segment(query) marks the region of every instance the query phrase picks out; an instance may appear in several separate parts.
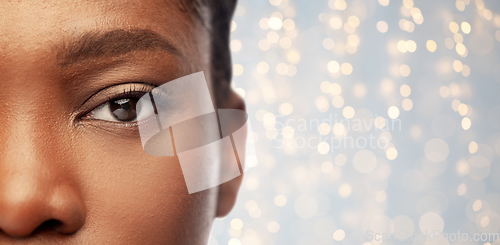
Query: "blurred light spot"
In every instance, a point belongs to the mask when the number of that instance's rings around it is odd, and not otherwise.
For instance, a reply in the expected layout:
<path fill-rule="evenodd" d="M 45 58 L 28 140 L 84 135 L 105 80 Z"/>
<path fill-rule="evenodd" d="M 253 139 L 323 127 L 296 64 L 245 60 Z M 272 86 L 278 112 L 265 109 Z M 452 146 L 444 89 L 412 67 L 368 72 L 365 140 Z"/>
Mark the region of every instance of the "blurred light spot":
<path fill-rule="evenodd" d="M 243 66 L 239 64 L 235 64 L 234 66 L 233 64 L 233 75 L 235 76 L 239 76 L 243 74 L 244 70 Z"/>
<path fill-rule="evenodd" d="M 464 40 L 462 35 L 459 33 L 455 33 L 454 36 L 454 38 L 453 38 L 456 43 L 463 43 Z"/>
<path fill-rule="evenodd" d="M 257 111 L 256 114 L 256 119 L 261 122 L 263 121 L 264 117 L 264 116 L 267 112 L 264 110 L 261 109 Z"/>
<path fill-rule="evenodd" d="M 277 17 L 270 17 L 268 21 L 268 25 L 271 29 L 276 30 L 277 30 L 281 29 L 283 25 L 282 20 Z"/>
<path fill-rule="evenodd" d="M 330 8 L 335 9 L 333 10 L 338 10 L 342 11 L 346 9 L 347 5 L 346 1 L 344 0 L 330 0 L 329 3 Z M 330 4 L 331 3 L 333 4 Z"/>
<path fill-rule="evenodd" d="M 237 29 L 237 23 L 235 21 L 231 21 L 230 31 L 233 32 Z"/>
<path fill-rule="evenodd" d="M 444 228 L 444 221 L 440 215 L 436 213 L 432 212 L 430 212 L 425 214 L 420 217 L 419 226 L 420 229 L 423 233 L 431 231 L 437 231 L 442 232 Z"/>
<path fill-rule="evenodd" d="M 428 40 L 426 43 L 426 45 L 427 49 L 431 52 L 435 52 L 437 48 L 437 46 L 436 42 L 432 40 Z"/>
<path fill-rule="evenodd" d="M 282 0 L 269 0 L 270 4 L 274 6 L 279 6 L 282 2 Z"/>
<path fill-rule="evenodd" d="M 355 85 L 353 89 L 354 95 L 357 99 L 359 99 L 363 98 L 366 94 L 367 92 L 366 87 L 363 83 L 359 83 Z"/>
<path fill-rule="evenodd" d="M 364 149 L 365 150 L 360 150 L 355 153 L 353 157 L 353 165 L 355 169 L 359 172 L 363 174 L 365 174 L 369 173 L 373 171 L 377 165 L 377 159 L 375 155 L 372 151 Z M 397 151 L 396 154 L 397 156 Z"/>
<path fill-rule="evenodd" d="M 465 104 L 461 103 L 458 108 L 458 111 L 461 116 L 465 116 L 468 112 L 468 106 Z"/>
<path fill-rule="evenodd" d="M 292 127 L 288 126 L 287 126 L 283 128 L 282 132 L 283 138 L 288 139 L 289 139 L 293 138 L 294 134 L 294 129 Z"/>
<path fill-rule="evenodd" d="M 295 202 L 294 208 L 296 213 L 300 218 L 307 219 L 312 217 L 317 214 L 318 208 L 318 204 L 315 198 L 312 197 L 307 195 L 306 195 L 299 197 Z"/>
<path fill-rule="evenodd" d="M 457 194 L 460 196 L 466 195 L 465 194 L 467 190 L 467 188 L 465 184 L 460 184 L 457 189 Z"/>
<path fill-rule="evenodd" d="M 471 121 L 468 117 L 464 117 L 461 122 L 461 125 L 464 130 L 466 130 L 470 129 L 471 125 Z"/>
<path fill-rule="evenodd" d="M 446 98 L 449 96 L 450 92 L 449 88 L 446 86 L 441 86 L 439 92 L 441 96 L 441 97 Z"/>
<path fill-rule="evenodd" d="M 408 51 L 407 48 L 406 42 L 403 40 L 399 40 L 401 41 L 398 41 L 397 45 L 398 49 L 401 53 L 406 53 Z"/>
<path fill-rule="evenodd" d="M 377 192 L 375 196 L 375 200 L 379 203 L 382 203 L 386 201 L 387 197 L 387 193 L 384 191 L 381 191 Z"/>
<path fill-rule="evenodd" d="M 332 17 L 329 22 L 329 23 L 332 28 L 337 30 L 341 28 L 343 23 L 341 18 L 339 17 Z"/>
<path fill-rule="evenodd" d="M 331 162 L 327 161 L 326 161 L 321 164 L 321 170 L 322 172 L 327 174 L 332 172 L 333 170 L 333 164 Z"/>
<path fill-rule="evenodd" d="M 351 34 L 355 32 L 356 28 L 353 23 L 349 22 L 347 22 L 342 26 L 344 27 L 344 31 L 347 33 Z"/>
<path fill-rule="evenodd" d="M 403 6 L 408 9 L 411 9 L 414 5 L 413 0 L 403 0 Z"/>
<path fill-rule="evenodd" d="M 408 65 L 404 64 L 402 65 L 401 65 L 399 70 L 401 75 L 404 77 L 408 77 L 410 75 L 411 71 L 410 67 Z"/>
<path fill-rule="evenodd" d="M 458 54 L 462 56 L 463 55 L 466 53 L 466 46 L 465 48 L 464 44 L 460 43 L 457 43 L 456 47 L 456 51 Z"/>
<path fill-rule="evenodd" d="M 329 124 L 327 123 L 323 123 L 319 125 L 318 130 L 321 135 L 328 135 L 330 133 L 331 129 Z"/>
<path fill-rule="evenodd" d="M 232 52 L 237 52 L 241 50 L 242 46 L 242 45 L 241 41 L 237 40 L 231 40 L 230 44 L 230 48 Z"/>
<path fill-rule="evenodd" d="M 456 72 L 461 72 L 463 67 L 463 65 L 461 61 L 457 60 L 456 59 L 453 63 L 453 68 L 455 71 Z"/>
<path fill-rule="evenodd" d="M 400 92 L 403 97 L 408 97 L 411 93 L 411 89 L 409 85 L 405 84 L 400 87 Z"/>
<path fill-rule="evenodd" d="M 465 6 L 466 6 L 464 2 L 461 0 L 457 0 L 455 4 L 456 8 L 460 11 L 464 11 L 465 10 Z"/>
<path fill-rule="evenodd" d="M 288 49 L 292 46 L 292 42 L 290 38 L 286 37 L 284 37 L 280 39 L 279 43 L 280 47 L 282 47 L 284 49 Z"/>
<path fill-rule="evenodd" d="M 375 119 L 374 124 L 376 128 L 381 129 L 385 127 L 386 125 L 386 119 L 380 116 L 376 118 Z"/>
<path fill-rule="evenodd" d="M 342 74 L 346 75 L 350 75 L 353 71 L 353 68 L 351 64 L 349 63 L 344 63 L 342 64 L 340 69 L 341 69 Z"/>
<path fill-rule="evenodd" d="M 351 107 L 350 106 L 346 106 L 343 110 L 343 116 L 348 119 L 349 119 L 353 118 L 355 114 L 355 110 Z"/>
<path fill-rule="evenodd" d="M 490 54 L 494 49 L 494 41 L 492 35 L 489 33 L 484 31 L 482 32 L 475 32 L 469 39 L 469 47 L 474 54 L 482 56 L 485 55 Z"/>
<path fill-rule="evenodd" d="M 383 21 L 379 21 L 376 26 L 378 31 L 382 33 L 386 33 L 388 30 L 388 26 L 387 22 Z"/>
<path fill-rule="evenodd" d="M 386 154 L 387 159 L 392 160 L 396 159 L 398 155 L 398 151 L 394 147 L 390 147 L 392 148 L 387 149 Z"/>
<path fill-rule="evenodd" d="M 284 29 L 289 31 L 294 29 L 295 27 L 295 22 L 291 19 L 287 19 L 283 21 L 283 27 Z"/>
<path fill-rule="evenodd" d="M 460 176 L 465 176 L 469 171 L 469 166 L 467 162 L 462 160 L 457 163 L 456 168 L 457 174 Z"/>
<path fill-rule="evenodd" d="M 258 188 L 259 184 L 259 179 L 255 177 L 247 177 L 247 178 L 245 182 L 245 187 L 249 190 L 256 190 Z"/>
<path fill-rule="evenodd" d="M 459 30 L 459 25 L 455 22 L 450 22 L 449 24 L 449 28 L 452 33 L 457 33 Z"/>
<path fill-rule="evenodd" d="M 474 201 L 474 202 L 472 207 L 475 212 L 477 212 L 482 208 L 482 204 L 481 200 L 478 200 Z"/>
<path fill-rule="evenodd" d="M 343 154 L 338 154 L 335 158 L 334 160 L 336 165 L 341 166 L 345 165 L 345 164 L 347 161 L 347 159 L 345 155 Z"/>
<path fill-rule="evenodd" d="M 274 199 L 274 204 L 279 207 L 281 207 L 285 206 L 287 202 L 287 198 L 283 195 L 277 195 Z"/>
<path fill-rule="evenodd" d="M 256 207 L 255 207 L 249 210 L 249 216 L 253 218 L 259 218 L 261 216 L 261 212 L 260 208 Z"/>
<path fill-rule="evenodd" d="M 418 138 L 420 137 L 422 132 L 420 127 L 416 125 L 415 125 L 411 127 L 410 131 L 410 135 L 414 138 Z"/>
<path fill-rule="evenodd" d="M 400 112 L 398 108 L 395 106 L 391 106 L 388 110 L 388 115 L 391 119 L 395 119 L 399 117 Z"/>
<path fill-rule="evenodd" d="M 406 44 L 406 49 L 410 52 L 415 52 L 417 48 L 417 46 L 415 42 L 416 41 L 411 40 L 407 40 L 405 44 Z"/>
<path fill-rule="evenodd" d="M 244 6 L 240 5 L 239 4 L 236 8 L 235 12 L 235 16 L 242 16 L 244 15 L 246 10 Z"/>
<path fill-rule="evenodd" d="M 335 96 L 338 95 L 342 92 L 342 87 L 337 83 L 333 83 L 329 88 L 330 95 L 331 94 Z"/>
<path fill-rule="evenodd" d="M 379 4 L 383 6 L 388 6 L 390 1 L 388 0 L 378 0 Z"/>
<path fill-rule="evenodd" d="M 334 48 L 335 44 L 334 40 L 330 38 L 325 38 L 322 43 L 323 47 L 328 50 L 332 50 Z"/>
<path fill-rule="evenodd" d="M 443 140 L 439 138 L 433 138 L 426 143 L 424 147 L 424 150 L 426 158 L 432 162 L 436 162 L 434 163 L 445 161 L 449 154 L 449 147 L 447 143 Z"/>
<path fill-rule="evenodd" d="M 350 195 L 352 191 L 352 189 L 350 185 L 348 184 L 342 184 L 339 188 L 339 195 L 342 197 L 346 197 L 350 196 Z"/>
<path fill-rule="evenodd" d="M 332 133 L 337 136 L 344 136 L 342 135 L 346 134 L 346 130 L 345 126 L 341 123 L 336 123 L 336 124 L 332 126 Z"/>
<path fill-rule="evenodd" d="M 360 25 L 360 21 L 358 17 L 356 16 L 349 16 L 348 18 L 348 22 L 352 24 L 354 27 L 358 27 Z"/>
<path fill-rule="evenodd" d="M 268 23 L 269 19 L 267 18 L 263 18 L 259 21 L 259 25 L 261 29 L 265 30 L 269 29 L 269 27 Z"/>
<path fill-rule="evenodd" d="M 453 110 L 458 112 L 459 107 L 461 104 L 461 103 L 458 99 L 454 99 L 452 102 L 452 108 Z"/>
<path fill-rule="evenodd" d="M 260 50 L 265 51 L 269 50 L 271 46 L 271 43 L 266 39 L 262 39 L 264 40 L 260 40 L 258 46 Z"/>
<path fill-rule="evenodd" d="M 336 108 L 340 108 L 344 106 L 344 100 L 342 96 L 336 96 L 332 98 L 332 105 Z"/>
<path fill-rule="evenodd" d="M 483 216 L 480 221 L 480 223 L 481 227 L 485 227 L 489 225 L 488 224 L 490 223 L 490 220 L 488 216 Z"/>
<path fill-rule="evenodd" d="M 243 228 L 243 221 L 240 219 L 236 218 L 232 220 L 230 224 L 232 229 L 237 230 L 239 230 Z"/>
<path fill-rule="evenodd" d="M 463 65 L 462 71 L 462 75 L 465 77 L 468 77 L 470 75 L 470 71 L 471 71 L 469 66 L 467 65 Z"/>
<path fill-rule="evenodd" d="M 321 112 L 325 112 L 329 110 L 329 102 L 327 98 L 323 96 L 318 96 L 315 101 L 316 108 Z"/>
<path fill-rule="evenodd" d="M 286 116 L 286 115 L 290 115 L 293 111 L 293 106 L 289 103 L 284 103 L 279 106 L 279 110 L 280 114 Z"/>
<path fill-rule="evenodd" d="M 330 82 L 326 81 L 324 81 L 320 84 L 320 88 L 323 93 L 329 93 L 330 91 L 330 87 L 332 86 Z"/>
<path fill-rule="evenodd" d="M 386 143 L 387 142 L 390 142 L 392 138 L 392 136 L 390 132 L 386 131 L 385 131 L 380 134 L 380 138 L 384 139 Z"/>
<path fill-rule="evenodd" d="M 293 64 L 297 64 L 300 60 L 300 58 L 301 58 L 299 53 L 298 52 L 293 50 L 293 51 L 288 52 L 287 57 L 288 61 Z"/>
<path fill-rule="evenodd" d="M 275 233 L 279 231 L 280 227 L 279 223 L 275 221 L 271 221 L 273 222 L 269 222 L 267 226 L 268 231 L 272 233 Z"/>
<path fill-rule="evenodd" d="M 244 89 L 240 88 L 236 88 L 235 91 L 241 98 L 245 98 L 246 97 L 246 93 Z"/>
<path fill-rule="evenodd" d="M 322 143 L 319 143 L 317 149 L 319 153 L 325 155 L 323 154 L 327 154 L 330 150 L 330 147 L 328 143 L 324 142 L 320 142 Z"/>
<path fill-rule="evenodd" d="M 340 229 L 338 230 L 336 230 L 333 235 L 334 240 L 338 241 L 342 241 L 345 237 L 345 231 Z"/>
<path fill-rule="evenodd" d="M 340 64 L 336 61 L 330 61 L 327 66 L 329 72 L 333 73 L 337 73 L 340 69 Z"/>
<path fill-rule="evenodd" d="M 280 37 L 278 33 L 274 31 L 272 31 L 267 34 L 267 40 L 271 43 L 276 43 L 278 42 Z"/>
<path fill-rule="evenodd" d="M 268 72 L 269 70 L 269 66 L 267 62 L 262 62 L 258 63 L 257 67 L 257 71 L 262 74 L 264 74 Z"/>
<path fill-rule="evenodd" d="M 281 75 L 284 75 L 288 73 L 288 69 L 289 69 L 288 65 L 284 63 L 279 63 L 276 68 L 277 73 Z"/>
<path fill-rule="evenodd" d="M 381 90 L 384 95 L 388 95 L 394 91 L 394 82 L 388 79 L 383 79 L 381 83 Z"/>
<path fill-rule="evenodd" d="M 402 108 L 406 111 L 410 111 L 413 107 L 413 103 L 411 99 L 406 98 L 406 99 L 403 100 L 402 104 Z"/>
<path fill-rule="evenodd" d="M 241 245 L 241 241 L 240 240 L 236 238 L 233 238 L 229 240 L 228 245 Z"/>
<path fill-rule="evenodd" d="M 478 149 L 478 145 L 475 141 L 471 141 L 469 144 L 468 148 L 470 153 L 472 154 L 476 153 Z"/>

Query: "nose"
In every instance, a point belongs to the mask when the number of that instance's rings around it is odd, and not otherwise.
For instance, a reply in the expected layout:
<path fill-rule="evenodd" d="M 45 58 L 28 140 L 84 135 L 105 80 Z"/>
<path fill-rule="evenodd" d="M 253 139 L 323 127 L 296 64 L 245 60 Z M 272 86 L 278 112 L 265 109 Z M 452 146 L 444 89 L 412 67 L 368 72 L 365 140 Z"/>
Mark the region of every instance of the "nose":
<path fill-rule="evenodd" d="M 44 190 L 39 188 L 37 183 L 12 183 L 7 187 L 4 185 L 2 189 L 2 199 L 0 205 L 0 229 L 9 236 L 18 237 L 23 237 L 31 235 L 38 230 L 42 232 L 54 231 L 63 234 L 71 234 L 78 230 L 83 226 L 85 219 L 82 205 L 78 202 L 78 198 L 71 189 L 62 187 L 49 190 Z"/>
<path fill-rule="evenodd" d="M 67 164 L 68 157 L 59 153 L 65 148 L 52 142 L 58 141 L 53 138 L 42 137 L 26 134 L 22 137 L 14 133 L 9 136 L 0 138 L 3 142 L 0 152 L 0 232 L 12 237 L 28 237 L 37 233 L 66 234 L 72 234 L 79 230 L 85 223 L 85 206 L 79 190 L 72 177 L 71 164 Z M 0 136 L 6 136 L 3 132 Z"/>

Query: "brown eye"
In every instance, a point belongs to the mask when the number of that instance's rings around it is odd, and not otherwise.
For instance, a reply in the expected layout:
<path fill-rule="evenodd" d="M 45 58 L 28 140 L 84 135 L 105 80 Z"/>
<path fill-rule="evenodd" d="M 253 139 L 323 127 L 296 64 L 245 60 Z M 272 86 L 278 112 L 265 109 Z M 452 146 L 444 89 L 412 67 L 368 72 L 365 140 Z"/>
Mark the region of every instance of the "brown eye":
<path fill-rule="evenodd" d="M 125 122 L 134 121 L 137 119 L 136 104 L 137 106 L 138 99 L 134 98 L 126 98 L 108 102 L 109 104 L 109 108 L 111 112 L 112 115 L 116 120 Z"/>

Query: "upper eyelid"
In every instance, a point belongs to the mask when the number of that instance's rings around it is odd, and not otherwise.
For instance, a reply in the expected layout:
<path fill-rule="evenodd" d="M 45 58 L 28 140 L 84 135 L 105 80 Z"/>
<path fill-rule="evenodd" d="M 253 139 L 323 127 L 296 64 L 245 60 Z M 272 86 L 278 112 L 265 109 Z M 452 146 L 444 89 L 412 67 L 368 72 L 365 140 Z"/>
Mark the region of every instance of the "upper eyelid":
<path fill-rule="evenodd" d="M 77 113 L 76 118 L 80 119 L 90 113 L 104 104 L 111 101 L 115 99 L 124 98 L 127 91 L 141 93 L 146 94 L 158 86 L 148 83 L 137 82 L 131 83 L 126 83 L 118 84 L 101 89 L 85 100 L 80 108 Z M 141 96 L 131 96 L 139 98 Z M 141 85 L 141 89 L 137 87 Z"/>
<path fill-rule="evenodd" d="M 109 90 L 113 89 L 117 87 L 130 86 L 137 86 L 148 87 L 152 88 L 148 91 L 144 91 L 145 93 L 149 92 L 159 86 L 150 83 L 138 82 L 128 82 L 126 83 L 114 84 L 114 85 L 103 88 L 99 90 L 92 95 L 86 99 L 84 101 L 82 104 L 83 105 L 87 103 L 94 98 L 104 93 L 108 90 Z M 114 95 L 109 95 L 105 97 L 111 98 Z M 117 94 L 123 94 L 123 92 L 119 93 L 114 93 Z"/>

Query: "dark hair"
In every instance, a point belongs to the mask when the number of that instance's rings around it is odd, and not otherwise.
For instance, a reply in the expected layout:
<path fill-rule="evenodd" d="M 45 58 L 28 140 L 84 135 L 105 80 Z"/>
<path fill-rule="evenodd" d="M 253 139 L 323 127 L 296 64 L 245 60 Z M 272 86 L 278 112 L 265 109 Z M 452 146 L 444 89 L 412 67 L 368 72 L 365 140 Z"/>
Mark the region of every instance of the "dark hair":
<path fill-rule="evenodd" d="M 216 95 L 216 102 L 218 106 L 223 106 L 230 90 L 230 84 L 232 77 L 232 66 L 231 55 L 229 47 L 230 31 L 231 20 L 236 6 L 237 0 L 180 0 L 182 10 L 193 12 L 194 14 L 201 22 L 210 33 L 211 41 L 210 61 L 211 63 L 211 78 Z"/>

